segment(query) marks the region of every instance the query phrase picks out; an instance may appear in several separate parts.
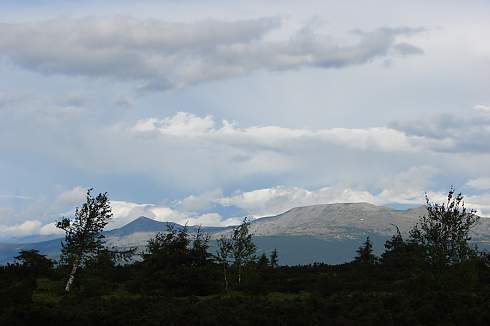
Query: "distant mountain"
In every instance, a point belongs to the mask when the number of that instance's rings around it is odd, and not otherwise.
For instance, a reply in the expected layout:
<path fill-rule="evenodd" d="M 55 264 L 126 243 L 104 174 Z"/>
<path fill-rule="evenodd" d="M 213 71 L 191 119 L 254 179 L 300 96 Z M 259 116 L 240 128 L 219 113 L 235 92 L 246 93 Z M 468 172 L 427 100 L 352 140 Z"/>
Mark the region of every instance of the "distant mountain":
<path fill-rule="evenodd" d="M 0 243 L 9 244 L 29 243 L 33 243 L 47 241 L 56 239 L 60 238 L 60 234 L 41 235 L 37 234 L 39 235 L 33 235 L 14 237 L 9 237 L 4 239 L 4 238 L 0 239 Z"/>
<path fill-rule="evenodd" d="M 342 203 L 297 207 L 279 215 L 261 218 L 252 222 L 251 230 L 255 235 L 254 240 L 260 252 L 269 252 L 276 247 L 280 254 L 280 263 L 285 264 L 302 264 L 320 261 L 331 263 L 340 263 L 352 259 L 356 249 L 368 235 L 373 240 L 376 253 L 381 253 L 383 249 L 383 243 L 396 231 L 396 225 L 405 236 L 422 215 L 426 212 L 424 207 L 413 208 L 404 210 L 398 210 L 386 207 L 381 207 L 366 203 Z M 109 246 L 126 248 L 131 247 L 138 247 L 141 251 L 147 242 L 151 238 L 158 232 L 166 231 L 169 225 L 179 229 L 183 226 L 169 222 L 159 222 L 146 217 L 141 217 L 120 228 L 105 232 L 107 242 Z M 23 244 L 0 244 L 0 264 L 16 255 L 19 249 L 36 249 L 55 258 L 59 252 L 61 238 L 43 242 Z M 473 233 L 473 240 L 481 247 L 490 248 L 490 219 L 482 218 Z M 215 251 L 214 246 L 216 238 L 231 233 L 232 227 L 203 227 L 203 231 L 211 235 L 211 251 Z M 196 232 L 198 226 L 188 226 L 189 233 Z"/>
<path fill-rule="evenodd" d="M 105 232 L 106 237 L 122 237 L 130 235 L 136 233 L 153 233 L 162 232 L 166 231 L 168 227 L 173 227 L 179 229 L 184 227 L 176 223 L 170 222 L 162 222 L 158 221 L 142 216 L 141 216 L 131 222 L 120 228 L 108 231 Z M 221 227 L 201 227 L 202 232 L 212 233 L 228 229 L 227 228 Z M 192 233 L 197 231 L 198 226 L 188 226 L 188 231 Z"/>
<path fill-rule="evenodd" d="M 120 228 L 105 232 L 106 240 L 109 246 L 127 248 L 132 247 L 136 247 L 142 250 L 147 243 L 148 240 L 153 237 L 159 232 L 165 232 L 169 226 L 180 230 L 184 226 L 171 222 L 159 222 L 143 216 L 142 216 Z M 229 227 L 201 227 L 201 231 L 209 234 L 213 234 L 226 231 L 232 228 Z M 188 232 L 193 233 L 197 232 L 198 226 L 187 226 Z"/>
<path fill-rule="evenodd" d="M 403 210 L 397 210 L 386 207 L 381 207 L 366 203 L 340 203 L 334 204 L 314 205 L 294 208 L 284 213 L 275 216 L 258 219 L 253 225 L 252 229 L 255 234 L 264 236 L 279 235 L 288 235 L 293 236 L 304 235 L 330 239 L 357 239 L 367 234 L 374 234 L 386 236 L 391 236 L 395 231 L 397 226 L 402 233 L 407 233 L 425 212 L 425 207 L 421 207 Z"/>
<path fill-rule="evenodd" d="M 377 254 L 381 254 L 384 249 L 384 242 L 393 235 L 397 226 L 405 237 L 409 231 L 426 212 L 426 208 L 424 206 L 402 210 L 398 210 L 386 207 L 381 207 L 367 203 L 336 203 L 298 207 L 281 214 L 274 216 L 261 218 L 254 221 L 251 226 L 251 230 L 255 235 L 255 241 L 261 250 L 268 252 L 275 248 L 279 250 L 282 264 L 302 264 L 320 261 L 331 263 L 342 263 L 352 259 L 358 247 L 368 235 L 374 244 L 374 249 Z M 481 218 L 479 223 L 472 232 L 473 241 L 481 248 L 490 249 L 490 219 Z M 226 230 L 214 234 L 215 238 L 230 231 Z"/>
<path fill-rule="evenodd" d="M 9 244 L 11 243 L 4 244 L 0 244 L 0 264 L 5 264 L 13 261 L 13 257 L 17 256 L 20 250 L 25 249 L 34 249 L 39 250 L 40 253 L 47 255 L 52 258 L 56 258 L 59 254 L 61 246 L 61 239 L 60 238 L 41 242 L 28 243 L 20 244 Z"/>

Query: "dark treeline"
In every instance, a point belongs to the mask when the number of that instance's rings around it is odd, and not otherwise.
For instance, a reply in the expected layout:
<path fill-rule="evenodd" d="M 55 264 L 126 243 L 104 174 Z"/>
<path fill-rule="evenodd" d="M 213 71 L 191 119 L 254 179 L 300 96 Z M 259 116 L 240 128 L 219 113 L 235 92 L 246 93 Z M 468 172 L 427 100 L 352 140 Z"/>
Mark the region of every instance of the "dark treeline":
<path fill-rule="evenodd" d="M 217 239 L 217 252 L 210 254 L 208 235 L 200 231 L 190 234 L 186 227 L 179 229 L 169 227 L 167 232 L 158 234 L 148 242 L 146 249 L 136 260 L 133 248 L 123 251 L 105 247 L 101 231 L 112 216 L 107 195 L 103 193 L 94 198 L 88 191 L 86 203 L 76 210 L 73 219 L 62 219 L 57 225 L 66 232 L 60 260 L 56 263 L 34 250 L 20 251 L 15 263 L 0 268 L 0 325 L 45 325 L 228 325 L 359 325 L 440 325 L 490 325 L 490 256 L 469 244 L 469 234 L 478 219 L 474 212 L 464 208 L 463 197 L 450 190 L 446 203 L 436 204 L 427 200 L 427 213 L 405 237 L 397 229 L 391 239 L 385 243 L 385 252 L 380 256 L 374 256 L 370 239 L 361 244 L 352 262 L 339 265 L 316 264 L 301 266 L 281 266 L 279 251 L 258 255 L 247 219 L 229 234 Z"/>

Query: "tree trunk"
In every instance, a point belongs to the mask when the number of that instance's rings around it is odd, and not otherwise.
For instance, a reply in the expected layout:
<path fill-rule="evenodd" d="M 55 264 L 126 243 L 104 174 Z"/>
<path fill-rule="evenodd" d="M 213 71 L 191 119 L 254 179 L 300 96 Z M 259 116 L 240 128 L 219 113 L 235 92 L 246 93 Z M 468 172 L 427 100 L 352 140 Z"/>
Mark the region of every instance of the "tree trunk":
<path fill-rule="evenodd" d="M 67 293 L 69 293 L 73 284 L 75 277 L 75 275 L 78 269 L 79 265 L 79 258 L 76 258 L 73 263 L 72 269 L 69 276 L 68 280 L 66 284 L 65 291 Z"/>
<path fill-rule="evenodd" d="M 238 285 L 240 288 L 241 280 L 241 264 L 239 264 L 238 267 Z"/>
<path fill-rule="evenodd" d="M 224 279 L 225 285 L 225 290 L 228 291 L 228 282 L 227 275 L 226 264 L 223 264 Z"/>

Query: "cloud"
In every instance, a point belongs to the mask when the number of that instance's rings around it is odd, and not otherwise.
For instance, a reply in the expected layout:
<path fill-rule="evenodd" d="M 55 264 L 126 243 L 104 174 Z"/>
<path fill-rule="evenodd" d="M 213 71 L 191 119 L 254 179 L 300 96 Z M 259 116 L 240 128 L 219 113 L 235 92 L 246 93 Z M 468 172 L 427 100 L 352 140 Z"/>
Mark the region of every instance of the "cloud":
<path fill-rule="evenodd" d="M 65 233 L 55 226 L 55 222 L 44 224 L 38 220 L 27 220 L 21 223 L 12 225 L 0 225 L 0 239 L 8 239 L 36 235 L 46 235 L 44 236 L 53 235 L 61 235 Z"/>
<path fill-rule="evenodd" d="M 119 95 L 114 98 L 113 103 L 118 107 L 120 107 L 126 109 L 130 109 L 134 107 L 134 103 L 132 99 L 128 96 L 124 95 Z"/>
<path fill-rule="evenodd" d="M 0 225 L 0 235 L 19 236 L 23 236 L 30 235 L 38 233 L 43 224 L 39 221 L 35 220 L 28 220 L 19 224 L 7 226 L 5 225 Z"/>
<path fill-rule="evenodd" d="M 481 177 L 483 178 L 478 178 L 469 180 L 465 185 L 478 190 L 490 190 L 490 177 Z"/>
<path fill-rule="evenodd" d="M 447 191 L 429 191 L 425 184 L 429 184 L 428 179 L 421 182 L 424 174 L 431 174 L 431 169 L 422 168 L 418 172 L 412 169 L 395 177 L 394 184 L 387 187 L 378 192 L 368 191 L 358 187 L 345 186 L 340 184 L 333 186 L 311 190 L 300 187 L 282 186 L 277 186 L 244 192 L 239 192 L 229 196 L 224 196 L 216 201 L 222 205 L 227 206 L 234 206 L 242 208 L 246 213 L 256 217 L 270 216 L 282 213 L 295 207 L 322 204 L 354 202 L 366 202 L 381 206 L 396 204 L 400 204 L 416 206 L 421 206 L 425 204 L 425 195 L 427 191 L 431 202 L 444 202 L 447 197 Z M 465 196 L 466 207 L 477 210 L 477 214 L 484 217 L 490 217 L 490 193 L 481 193 L 483 194 Z M 408 181 L 410 175 L 421 181 L 409 182 L 400 188 L 402 180 Z"/>
<path fill-rule="evenodd" d="M 465 206 L 469 209 L 474 209 L 476 210 L 478 215 L 483 217 L 490 218 L 490 193 L 483 193 L 481 194 L 469 196 L 465 196 L 464 200 L 465 202 Z M 440 199 L 443 200 L 443 198 Z"/>
<path fill-rule="evenodd" d="M 216 189 L 216 190 L 205 192 L 201 194 L 197 195 L 191 195 L 185 198 L 179 202 L 179 206 L 182 210 L 187 211 L 193 212 L 207 209 L 212 208 L 212 203 L 216 201 L 223 196 L 222 190 Z"/>
<path fill-rule="evenodd" d="M 318 204 L 326 204 L 336 202 L 373 202 L 374 198 L 370 192 L 340 187 L 325 187 L 312 191 L 300 187 L 282 186 L 276 186 L 271 188 L 266 188 L 245 192 L 241 192 L 228 197 L 224 197 L 218 200 L 221 205 L 228 206 L 235 206 L 241 208 L 248 213 L 256 217 L 273 215 L 281 213 L 294 207 Z"/>
<path fill-rule="evenodd" d="M 39 234 L 42 235 L 63 235 L 64 233 L 64 231 L 58 228 L 57 228 L 55 223 L 50 223 L 43 225 L 39 230 Z"/>
<path fill-rule="evenodd" d="M 114 214 L 114 218 L 109 227 L 113 228 L 121 226 L 131 221 L 140 216 L 144 216 L 163 222 L 172 222 L 185 225 L 225 226 L 230 225 L 235 225 L 239 219 L 233 218 L 223 218 L 217 213 L 209 213 L 201 214 L 193 212 L 188 212 L 177 210 L 177 209 L 165 206 L 153 204 L 142 204 L 123 201 L 112 201 L 112 210 Z"/>
<path fill-rule="evenodd" d="M 420 55 L 424 53 L 423 50 L 417 47 L 407 43 L 399 43 L 394 46 L 394 50 L 400 54 L 405 56 L 410 55 Z"/>
<path fill-rule="evenodd" d="M 486 141 L 490 122 L 479 116 L 467 117 L 468 121 L 451 116 L 441 119 L 432 118 L 419 122 L 400 122 L 387 126 L 360 128 L 297 128 L 274 125 L 255 125 L 242 127 L 236 121 L 220 120 L 209 114 L 200 116 L 186 112 L 179 112 L 170 116 L 110 121 L 85 118 L 82 123 L 73 116 L 50 115 L 33 109 L 27 109 L 11 110 L 3 115 L 0 111 L 0 149 L 5 153 L 36 153 L 36 159 L 45 158 L 48 163 L 67 167 L 77 172 L 101 175 L 134 175 L 142 178 L 148 177 L 165 184 L 172 185 L 172 191 L 205 193 L 211 189 L 225 189 L 250 188 L 257 182 L 267 185 L 282 184 L 303 184 L 314 187 L 346 181 L 372 184 L 386 175 L 390 176 L 412 166 L 430 165 L 443 167 L 450 171 L 464 167 L 477 173 L 484 168 L 485 157 L 476 161 L 470 160 L 463 154 L 470 152 L 483 156 L 490 155 L 490 149 Z M 458 129 L 460 125 L 468 126 L 466 133 Z M 8 140 L 15 134 L 15 146 Z M 358 165 L 359 156 L 366 164 Z M 454 155 L 450 160 L 448 154 Z"/>
<path fill-rule="evenodd" d="M 47 96 L 30 92 L 26 92 L 15 90 L 0 91 L 0 133 L 5 132 L 11 132 L 19 128 L 23 128 L 27 130 L 25 134 L 30 136 L 34 133 L 41 134 L 45 134 L 56 127 L 64 125 L 69 121 L 79 120 L 84 110 L 84 106 L 87 100 L 85 96 L 75 92 L 67 92 L 60 95 Z"/>
<path fill-rule="evenodd" d="M 57 203 L 63 205 L 77 205 L 84 201 L 87 192 L 87 188 L 86 188 L 79 186 L 75 186 L 74 188 L 64 191 L 58 194 L 56 198 Z"/>
<path fill-rule="evenodd" d="M 449 138 L 431 138 L 420 135 L 407 136 L 404 132 L 395 129 L 384 127 L 366 128 L 362 129 L 334 128 L 313 130 L 309 129 L 295 129 L 276 126 L 254 126 L 246 128 L 238 128 L 235 123 L 224 120 L 219 125 L 212 116 L 199 117 L 185 112 L 179 112 L 173 116 L 159 120 L 154 118 L 138 120 L 130 130 L 136 134 L 146 134 L 163 137 L 177 137 L 185 139 L 201 139 L 206 141 L 238 146 L 277 150 L 296 143 L 316 142 L 339 145 L 360 150 L 395 152 L 431 150 L 433 148 L 449 148 L 453 141 Z"/>
<path fill-rule="evenodd" d="M 378 184 L 381 190 L 377 191 L 369 191 L 358 185 L 348 185 L 340 183 L 335 185 L 313 189 L 295 186 L 277 186 L 246 191 L 236 191 L 229 195 L 224 195 L 221 191 L 217 190 L 187 197 L 178 204 L 178 209 L 189 208 L 195 211 L 211 209 L 219 210 L 219 206 L 240 208 L 244 215 L 251 215 L 257 217 L 273 215 L 284 212 L 294 207 L 321 204 L 344 202 L 367 202 L 379 205 L 396 204 L 421 205 L 424 203 L 424 194 L 430 188 L 433 177 L 438 175 L 438 171 L 430 166 L 420 166 L 411 168 L 394 176 L 384 178 Z M 445 198 L 443 192 L 441 198 Z"/>
<path fill-rule="evenodd" d="M 408 138 L 417 137 L 433 142 L 434 146 L 430 146 L 433 151 L 444 152 L 483 154 L 490 154 L 490 142 L 487 141 L 490 139 L 490 116 L 486 114 L 485 107 L 480 107 L 477 111 L 460 114 L 462 115 L 444 114 L 429 116 L 423 120 L 408 121 L 391 123 L 389 127 L 393 130 L 399 131 L 405 134 Z M 445 142 L 447 146 L 439 146 L 437 142 Z"/>
<path fill-rule="evenodd" d="M 15 94 L 11 92 L 0 91 L 0 109 L 4 109 L 2 108 L 8 107 L 20 101 L 21 99 L 19 95 L 20 94 Z"/>
<path fill-rule="evenodd" d="M 213 226 L 225 226 L 236 225 L 240 224 L 242 220 L 240 217 L 230 218 L 225 219 L 216 213 L 208 213 L 202 215 L 186 219 L 185 222 L 189 225 Z"/>
<path fill-rule="evenodd" d="M 9 194 L 0 194 L 0 199 L 17 199 L 28 200 L 32 198 L 33 197 L 25 195 Z"/>
<path fill-rule="evenodd" d="M 424 194 L 428 190 L 431 179 L 437 172 L 434 168 L 424 166 L 420 167 L 413 167 L 395 176 L 381 182 L 382 190 L 378 192 L 365 190 L 358 186 L 338 185 L 311 190 L 300 187 L 278 186 L 245 192 L 240 192 L 227 197 L 219 198 L 217 202 L 225 206 L 236 206 L 255 216 L 262 216 L 279 214 L 294 207 L 303 206 L 344 202 L 367 202 L 378 205 L 397 204 L 422 205 L 424 201 Z"/>
<path fill-rule="evenodd" d="M 86 188 L 76 186 L 70 189 L 64 190 L 58 187 L 55 194 L 51 193 L 48 189 L 42 196 L 5 196 L 1 202 L 4 207 L 0 207 L 0 238 L 6 237 L 30 235 L 35 234 L 47 235 L 54 234 L 61 234 L 62 232 L 55 227 L 53 221 L 58 219 L 62 216 L 72 216 L 75 206 L 79 206 L 85 200 Z M 19 199 L 29 199 L 20 205 L 17 204 Z"/>
<path fill-rule="evenodd" d="M 381 186 L 382 191 L 376 195 L 373 203 L 382 204 L 394 203 L 401 204 L 416 204 L 418 205 L 424 203 L 424 194 L 431 189 L 431 182 L 434 177 L 440 174 L 440 171 L 431 166 L 415 166 L 394 176 L 386 177 L 382 178 L 380 186 Z"/>
<path fill-rule="evenodd" d="M 61 96 L 55 98 L 54 101 L 57 105 L 64 107 L 72 107 L 77 108 L 85 106 L 87 102 L 87 97 L 82 94 L 78 92 L 67 92 L 67 93 Z"/>
<path fill-rule="evenodd" d="M 30 152 L 37 161 L 44 160 L 46 164 L 68 168 L 75 174 L 103 176 L 131 176 L 155 180 L 166 192 L 203 193 L 213 189 L 252 189 L 258 185 L 267 187 L 278 184 L 317 187 L 342 182 L 372 185 L 382 178 L 392 176 L 415 166 L 436 166 L 448 175 L 464 170 L 463 177 L 474 178 L 486 170 L 485 163 L 490 155 L 489 139 L 490 119 L 474 110 L 460 116 L 448 115 L 428 118 L 422 121 L 401 121 L 385 126 L 358 128 L 324 128 L 286 127 L 278 125 L 256 125 L 242 126 L 236 121 L 221 120 L 210 114 L 198 115 L 186 112 L 180 112 L 167 116 L 151 116 L 137 119 L 134 115 L 108 120 L 103 117 L 83 114 L 82 119 L 29 105 L 25 107 L 13 107 L 0 111 L 0 150 L 8 157 Z M 478 155 L 478 160 L 470 158 L 467 153 Z M 358 164 L 361 156 L 364 164 Z M 15 136 L 15 145 L 10 141 Z"/>
<path fill-rule="evenodd" d="M 304 26 L 294 33 L 282 39 L 270 39 L 269 32 L 280 30 L 283 24 L 281 18 L 271 17 L 232 21 L 207 20 L 183 23 L 162 21 L 154 19 L 142 20 L 125 17 L 100 18 L 86 17 L 75 19 L 57 19 L 45 21 L 0 24 L 0 51 L 4 57 L 20 67 L 48 75 L 57 74 L 74 76 L 97 77 L 140 82 L 142 90 L 162 90 L 184 87 L 210 81 L 245 75 L 255 71 L 265 70 L 270 71 L 291 70 L 304 67 L 337 68 L 365 63 L 377 58 L 401 54 L 405 56 L 422 53 L 421 49 L 412 44 L 397 41 L 401 37 L 407 37 L 424 30 L 420 28 L 380 28 L 370 31 L 356 31 L 357 42 L 341 42 L 331 36 L 318 33 L 311 24 Z"/>
<path fill-rule="evenodd" d="M 475 110 L 480 112 L 482 113 L 489 114 L 490 112 L 490 106 L 488 105 L 476 105 L 474 108 Z"/>

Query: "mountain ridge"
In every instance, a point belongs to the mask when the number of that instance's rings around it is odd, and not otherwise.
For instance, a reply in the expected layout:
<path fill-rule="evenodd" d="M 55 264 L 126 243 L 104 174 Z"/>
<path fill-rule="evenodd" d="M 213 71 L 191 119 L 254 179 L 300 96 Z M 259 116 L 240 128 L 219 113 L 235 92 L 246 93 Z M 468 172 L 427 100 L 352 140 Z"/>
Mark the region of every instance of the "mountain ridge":
<path fill-rule="evenodd" d="M 409 231 L 426 211 L 425 206 L 399 210 L 392 208 L 362 202 L 360 203 L 343 203 L 323 204 L 295 207 L 277 215 L 263 217 L 252 221 L 250 228 L 258 245 L 259 251 L 266 252 L 277 247 L 282 253 L 283 263 L 310 263 L 325 256 L 328 262 L 335 263 L 346 261 L 351 258 L 359 244 L 368 236 L 375 240 L 375 247 L 379 250 L 383 248 L 384 241 L 396 232 L 395 224 L 403 234 L 407 235 Z M 143 250 L 148 240 L 153 237 L 156 233 L 166 231 L 168 226 L 174 227 L 178 229 L 184 227 L 176 223 L 157 221 L 144 216 L 140 216 L 122 227 L 104 232 L 108 246 L 125 248 L 130 247 L 136 247 Z M 42 242 L 18 244 L 0 244 L 0 263 L 4 263 L 7 258 L 15 256 L 19 249 L 36 249 L 53 257 L 57 256 L 62 238 Z M 490 244 L 490 219 L 482 218 L 473 233 L 475 242 L 486 245 Z M 201 227 L 202 231 L 210 234 L 212 240 L 231 233 L 233 226 L 226 227 Z M 197 231 L 198 226 L 188 226 L 189 234 Z M 213 247 L 215 241 L 210 241 Z"/>

